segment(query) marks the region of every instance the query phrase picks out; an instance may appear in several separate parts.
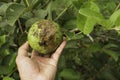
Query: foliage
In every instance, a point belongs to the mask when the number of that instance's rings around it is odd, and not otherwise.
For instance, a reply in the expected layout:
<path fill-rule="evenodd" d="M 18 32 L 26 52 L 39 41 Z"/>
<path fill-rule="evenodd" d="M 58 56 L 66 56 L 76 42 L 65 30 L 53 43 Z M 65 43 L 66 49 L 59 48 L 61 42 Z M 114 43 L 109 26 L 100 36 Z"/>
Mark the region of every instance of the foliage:
<path fill-rule="evenodd" d="M 68 40 L 66 48 L 64 50 L 59 62 L 58 67 L 58 71 L 56 76 L 56 80 L 120 80 L 120 58 L 119 60 L 120 54 L 119 55 L 120 51 L 119 52 L 120 44 L 120 36 L 119 32 L 120 28 L 120 1 L 118 0 L 0 0 L 0 79 L 7 80 L 19 80 L 19 75 L 16 68 L 15 60 L 19 46 L 23 44 L 27 39 L 27 33 L 30 27 L 35 21 L 43 19 L 49 19 L 54 21 L 58 23 L 61 27 L 64 36 L 66 36 L 67 40 Z"/>

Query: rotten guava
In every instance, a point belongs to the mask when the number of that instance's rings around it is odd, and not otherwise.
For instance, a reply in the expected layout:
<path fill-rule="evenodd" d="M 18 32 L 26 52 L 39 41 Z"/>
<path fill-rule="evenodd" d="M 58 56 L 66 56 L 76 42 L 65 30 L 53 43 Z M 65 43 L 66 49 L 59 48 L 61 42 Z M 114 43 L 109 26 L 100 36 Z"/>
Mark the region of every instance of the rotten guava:
<path fill-rule="evenodd" d="M 56 49 L 60 44 L 62 41 L 62 34 L 60 28 L 58 24 L 52 21 L 48 20 L 42 20 L 35 22 L 31 27 L 29 30 L 28 35 L 28 42 L 32 49 L 40 53 L 41 54 L 45 54 L 50 53 L 56 50 Z"/>

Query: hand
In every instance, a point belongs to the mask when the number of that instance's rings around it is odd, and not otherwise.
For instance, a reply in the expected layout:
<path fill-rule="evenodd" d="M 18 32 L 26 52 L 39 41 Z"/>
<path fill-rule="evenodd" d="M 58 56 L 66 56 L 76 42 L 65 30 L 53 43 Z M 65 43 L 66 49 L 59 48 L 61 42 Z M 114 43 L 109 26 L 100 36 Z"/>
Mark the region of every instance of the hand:
<path fill-rule="evenodd" d="M 20 47 L 18 51 L 18 55 L 16 59 L 16 62 L 18 69 L 21 80 L 54 80 L 57 68 L 57 64 L 62 51 L 64 48 L 66 44 L 66 41 L 64 40 L 55 52 L 55 53 L 52 54 L 51 57 L 47 57 L 49 56 L 47 55 L 43 57 L 39 56 L 39 54 L 37 52 L 33 51 L 30 58 L 28 55 L 29 46 L 28 42 L 27 42 Z"/>

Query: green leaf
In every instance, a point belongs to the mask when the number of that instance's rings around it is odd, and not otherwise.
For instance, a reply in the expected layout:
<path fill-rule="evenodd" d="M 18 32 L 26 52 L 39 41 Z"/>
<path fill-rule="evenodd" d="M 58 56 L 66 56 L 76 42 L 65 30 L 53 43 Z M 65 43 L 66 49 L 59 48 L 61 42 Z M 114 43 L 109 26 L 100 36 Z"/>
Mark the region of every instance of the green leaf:
<path fill-rule="evenodd" d="M 90 4 L 91 4 L 90 9 L 99 13 L 100 11 L 100 10 L 97 4 L 96 3 L 91 1 Z"/>
<path fill-rule="evenodd" d="M 33 0 L 32 4 L 33 2 L 32 8 L 35 9 L 39 4 L 40 6 L 40 3 L 44 0 Z"/>
<path fill-rule="evenodd" d="M 2 16 L 0 16 L 0 23 L 2 20 Z"/>
<path fill-rule="evenodd" d="M 53 5 L 52 6 L 52 10 L 56 11 L 57 16 L 59 14 L 66 8 L 70 5 L 71 5 L 73 0 L 55 0 L 55 2 L 54 0 L 52 4 L 55 4 Z M 61 4 L 61 2 L 62 2 L 62 3 Z"/>
<path fill-rule="evenodd" d="M 8 74 L 12 72 L 15 67 L 15 63 L 16 55 L 15 53 L 13 54 L 7 55 L 7 56 L 3 58 L 2 63 L 2 65 L 0 65 L 0 70 L 1 68 L 0 73 L 1 74 Z"/>
<path fill-rule="evenodd" d="M 116 76 L 114 74 L 114 70 L 113 72 L 110 68 L 109 70 L 109 67 L 104 67 L 104 69 L 100 71 L 99 77 L 102 78 L 99 80 L 118 80 Z M 117 73 L 116 71 L 115 73 Z"/>
<path fill-rule="evenodd" d="M 81 80 L 81 76 L 80 73 L 75 71 L 71 69 L 63 69 L 63 71 L 61 71 L 59 76 L 65 79 L 66 80 Z"/>
<path fill-rule="evenodd" d="M 20 4 L 14 3 L 15 4 L 11 4 L 6 11 L 6 13 L 7 21 L 9 25 L 13 26 L 16 21 L 20 16 L 21 14 L 22 16 L 23 11 L 24 13 L 25 7 L 24 6 Z"/>
<path fill-rule="evenodd" d="M 104 20 L 100 20 L 96 23 L 98 23 L 107 29 L 110 29 L 112 25 L 112 22 L 108 19 L 102 19 Z"/>
<path fill-rule="evenodd" d="M 10 77 L 4 77 L 3 80 L 16 80 Z"/>
<path fill-rule="evenodd" d="M 39 20 L 38 18 L 30 18 L 32 19 L 28 19 L 25 24 L 26 27 L 29 28 L 31 27 L 33 23 Z"/>
<path fill-rule="evenodd" d="M 10 69 L 12 69 L 16 66 L 15 65 L 16 54 L 14 54 L 16 53 L 12 54 L 10 59 L 9 64 Z"/>
<path fill-rule="evenodd" d="M 80 14 L 78 14 L 77 21 L 77 25 L 78 29 L 82 31 L 83 33 L 85 23 L 87 19 L 86 17 Z"/>
<path fill-rule="evenodd" d="M 120 9 L 116 11 L 110 16 L 110 21 L 112 22 L 112 26 L 110 27 L 114 26 L 117 21 L 118 17 L 119 19 L 120 13 Z"/>
<path fill-rule="evenodd" d="M 5 2 L 8 3 L 12 1 L 10 0 L 0 0 L 1 2 Z"/>
<path fill-rule="evenodd" d="M 23 0 L 24 3 L 26 7 L 30 7 L 31 4 L 32 4 L 32 0 Z M 31 3 L 31 4 L 30 3 Z"/>
<path fill-rule="evenodd" d="M 13 34 L 15 30 L 15 27 L 17 26 L 12 26 L 8 25 L 6 21 L 2 21 L 1 23 L 0 21 L 0 26 L 1 30 L 5 32 L 6 33 Z"/>
<path fill-rule="evenodd" d="M 0 73 L 0 75 L 5 74 L 11 73 L 9 71 L 9 67 L 8 66 L 4 66 L 0 65 L 0 70 L 1 68 Z"/>
<path fill-rule="evenodd" d="M 96 20 L 95 20 L 91 17 L 85 18 L 84 16 L 80 15 L 78 16 L 77 25 L 78 29 L 80 29 L 83 33 L 87 35 L 88 34 L 91 32 L 92 32 L 93 29 L 95 24 L 97 23 Z"/>
<path fill-rule="evenodd" d="M 91 10 L 99 13 L 100 11 L 99 7 L 98 6 L 95 2 L 90 1 L 89 3 L 89 1 L 87 2 L 83 5 L 82 4 L 82 8 L 87 8 L 91 9 Z"/>
<path fill-rule="evenodd" d="M 106 45 L 102 48 L 106 49 L 113 48 L 118 48 L 118 45 L 110 43 Z"/>
<path fill-rule="evenodd" d="M 6 41 L 6 35 L 2 35 L 1 37 L 0 35 L 0 48 Z"/>
<path fill-rule="evenodd" d="M 95 22 L 107 28 L 110 28 L 112 24 L 113 23 L 109 20 L 107 20 L 105 19 L 100 11 L 100 9 L 96 3 L 91 1 L 92 2 L 86 2 L 79 11 L 80 14 L 88 18 L 89 17 L 90 17 L 95 21 L 97 21 Z"/>
<path fill-rule="evenodd" d="M 100 45 L 101 44 L 93 43 L 91 44 L 90 44 L 88 48 L 89 52 L 95 53 L 96 52 L 100 51 L 102 49 Z"/>
<path fill-rule="evenodd" d="M 74 40 L 71 40 L 67 42 L 66 48 L 70 48 L 68 49 L 73 48 L 77 48 L 78 46 L 78 42 Z"/>
<path fill-rule="evenodd" d="M 95 24 L 96 24 L 96 21 L 91 18 L 87 18 L 87 19 L 84 26 L 83 33 L 87 35 L 88 34 L 92 32 Z"/>
<path fill-rule="evenodd" d="M 79 14 L 77 22 L 77 27 L 85 34 L 90 34 L 88 33 L 92 32 L 93 29 L 95 24 L 98 23 L 99 23 L 104 20 L 104 18 L 101 13 L 95 11 L 88 8 L 82 8 L 79 10 Z"/>
<path fill-rule="evenodd" d="M 35 16 L 39 19 L 45 19 L 45 17 L 46 17 L 48 12 L 47 11 L 47 10 L 40 9 L 38 10 L 34 10 Z"/>
<path fill-rule="evenodd" d="M 84 36 L 83 35 L 79 33 L 77 34 L 76 34 L 73 32 L 67 32 L 65 33 L 67 40 L 73 40 L 80 39 Z"/>
<path fill-rule="evenodd" d="M 80 7 L 88 0 L 75 0 L 72 2 L 74 6 L 78 9 L 80 9 Z"/>
<path fill-rule="evenodd" d="M 15 2 L 20 3 L 22 1 L 20 0 L 15 0 Z"/>
<path fill-rule="evenodd" d="M 120 55 L 118 55 L 120 54 L 116 52 L 111 50 L 105 49 L 103 49 L 104 52 L 109 55 L 116 61 L 118 61 Z"/>
<path fill-rule="evenodd" d="M 9 5 L 11 5 L 11 3 L 8 4 L 4 3 L 4 4 L 0 6 L 0 15 L 5 15 L 5 13 Z"/>
<path fill-rule="evenodd" d="M 67 38 L 67 40 L 71 40 L 71 39 L 75 34 L 71 32 L 66 32 L 65 34 Z"/>
<path fill-rule="evenodd" d="M 76 19 L 72 19 L 72 20 L 67 21 L 63 27 L 64 28 L 68 30 L 71 30 L 76 28 Z"/>
<path fill-rule="evenodd" d="M 94 19 L 99 21 L 100 20 L 104 19 L 104 18 L 101 13 L 99 13 L 95 11 L 88 8 L 81 8 L 79 11 L 79 13 L 85 16 L 86 17 L 90 17 Z"/>
<path fill-rule="evenodd" d="M 119 16 L 116 21 L 115 24 L 116 26 L 120 26 L 120 16 Z"/>

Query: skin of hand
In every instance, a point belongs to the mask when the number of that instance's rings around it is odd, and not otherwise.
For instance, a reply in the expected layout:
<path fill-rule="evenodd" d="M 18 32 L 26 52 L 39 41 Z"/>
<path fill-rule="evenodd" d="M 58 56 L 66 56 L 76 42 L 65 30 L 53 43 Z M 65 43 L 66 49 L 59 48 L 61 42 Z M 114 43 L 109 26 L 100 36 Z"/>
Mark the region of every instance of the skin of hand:
<path fill-rule="evenodd" d="M 38 53 L 34 51 L 33 50 L 30 58 L 28 55 L 29 46 L 28 42 L 24 43 L 18 50 L 18 55 L 16 59 L 16 62 L 19 73 L 21 80 L 54 80 L 56 74 L 57 68 L 57 64 L 60 56 L 66 44 L 66 40 L 63 40 L 63 42 L 61 44 L 57 49 L 50 57 L 47 55 L 46 55 L 43 57 L 39 56 L 39 53 Z"/>

